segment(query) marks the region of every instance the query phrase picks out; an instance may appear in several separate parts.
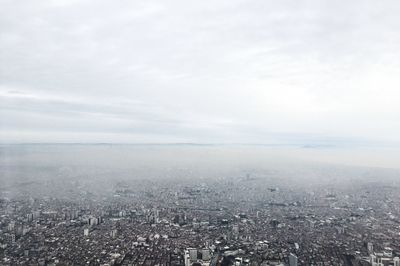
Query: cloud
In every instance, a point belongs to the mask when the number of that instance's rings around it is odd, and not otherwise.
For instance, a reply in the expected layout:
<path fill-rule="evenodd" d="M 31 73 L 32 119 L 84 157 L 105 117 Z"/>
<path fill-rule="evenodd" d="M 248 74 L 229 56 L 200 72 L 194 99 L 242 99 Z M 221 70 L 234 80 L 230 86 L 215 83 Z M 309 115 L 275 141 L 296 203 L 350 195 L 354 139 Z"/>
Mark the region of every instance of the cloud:
<path fill-rule="evenodd" d="M 332 1 L 240 1 L 144 1 L 49 1 L 39 3 L 2 1 L 0 13 L 0 129 L 9 142 L 61 141 L 79 141 L 79 135 L 90 134 L 81 141 L 117 142 L 121 139 L 132 141 L 145 141 L 150 139 L 134 135 L 149 136 L 155 142 L 237 142 L 256 143 L 288 142 L 295 140 L 311 141 L 325 139 L 363 139 L 371 141 L 398 141 L 400 135 L 398 93 L 400 63 L 399 4 L 395 1 L 354 1 L 347 3 Z M 78 136 L 70 137 L 74 130 Z"/>

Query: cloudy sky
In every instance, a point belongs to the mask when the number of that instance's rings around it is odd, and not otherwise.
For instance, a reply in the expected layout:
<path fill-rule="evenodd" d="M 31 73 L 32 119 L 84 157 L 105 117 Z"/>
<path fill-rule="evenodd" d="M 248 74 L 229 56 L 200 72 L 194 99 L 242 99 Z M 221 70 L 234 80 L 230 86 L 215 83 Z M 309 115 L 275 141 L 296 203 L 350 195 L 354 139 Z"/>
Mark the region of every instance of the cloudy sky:
<path fill-rule="evenodd" d="M 400 143 L 400 1 L 369 1 L 365 0 L 343 1 L 266 1 L 238 0 L 216 1 L 144 1 L 54 0 L 28 1 L 0 0 L 0 138 L 2 142 L 109 142 L 154 143 L 186 142 L 209 143 L 374 143 Z"/>

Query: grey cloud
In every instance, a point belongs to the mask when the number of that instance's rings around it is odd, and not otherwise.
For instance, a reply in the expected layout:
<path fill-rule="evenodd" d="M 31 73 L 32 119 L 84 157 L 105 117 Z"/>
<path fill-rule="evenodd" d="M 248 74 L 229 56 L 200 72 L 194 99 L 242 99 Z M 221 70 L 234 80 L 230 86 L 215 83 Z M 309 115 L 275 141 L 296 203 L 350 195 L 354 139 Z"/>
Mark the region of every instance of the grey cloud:
<path fill-rule="evenodd" d="M 21 134 L 30 130 L 42 133 L 52 140 L 51 130 L 57 125 L 58 135 L 74 130 L 91 131 L 96 142 L 96 134 L 107 133 L 101 140 L 122 134 L 149 134 L 161 140 L 167 135 L 186 141 L 267 142 L 282 141 L 279 136 L 289 134 L 295 139 L 303 139 L 303 135 L 351 139 L 392 140 L 400 133 L 400 125 L 395 122 L 400 113 L 397 103 L 400 65 L 399 4 L 395 1 L 271 1 L 99 1 L 4 1 L 0 1 L 0 60 L 1 126 L 4 131 L 20 132 L 22 141 L 35 141 L 37 135 Z M 379 128 L 370 128 L 371 123 L 380 124 Z"/>

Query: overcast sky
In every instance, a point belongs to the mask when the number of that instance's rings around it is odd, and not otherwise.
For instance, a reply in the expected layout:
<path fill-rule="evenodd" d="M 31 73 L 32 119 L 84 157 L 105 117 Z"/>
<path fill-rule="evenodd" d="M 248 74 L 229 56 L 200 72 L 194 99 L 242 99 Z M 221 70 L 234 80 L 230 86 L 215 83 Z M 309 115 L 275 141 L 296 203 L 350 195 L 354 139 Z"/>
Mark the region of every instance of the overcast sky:
<path fill-rule="evenodd" d="M 271 1 L 232 0 L 222 1 L 119 1 L 79 0 L 30 1 L 0 0 L 0 137 L 2 142 L 107 142 L 158 143 L 169 142 L 226 143 L 308 143 L 400 142 L 400 1 L 356 1 Z"/>

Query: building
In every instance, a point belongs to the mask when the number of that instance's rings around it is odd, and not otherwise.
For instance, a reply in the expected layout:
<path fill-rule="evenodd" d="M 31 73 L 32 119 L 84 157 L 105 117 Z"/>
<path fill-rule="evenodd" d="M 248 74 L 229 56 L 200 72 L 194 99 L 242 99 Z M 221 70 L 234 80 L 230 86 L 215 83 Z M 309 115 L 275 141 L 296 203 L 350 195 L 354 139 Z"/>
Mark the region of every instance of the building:
<path fill-rule="evenodd" d="M 373 253 L 373 243 L 369 242 L 367 244 L 367 249 L 370 255 L 371 254 Z"/>
<path fill-rule="evenodd" d="M 92 226 L 97 225 L 99 223 L 99 219 L 94 217 L 90 217 L 88 223 L 89 221 L 89 225 Z"/>
<path fill-rule="evenodd" d="M 291 253 L 289 256 L 289 266 L 298 266 L 298 260 L 297 256 Z"/>
<path fill-rule="evenodd" d="M 197 265 L 201 265 L 206 266 L 210 265 L 211 255 L 211 250 L 206 248 L 200 249 L 193 248 L 189 248 L 185 250 L 184 254 L 184 258 L 185 266 Z"/>
<path fill-rule="evenodd" d="M 208 249 L 203 249 L 201 250 L 202 260 L 205 261 L 209 261 L 211 258 L 210 250 Z"/>
<path fill-rule="evenodd" d="M 117 229 L 113 229 L 113 231 L 112 229 L 110 234 L 112 238 L 115 238 L 117 236 L 118 230 Z"/>
<path fill-rule="evenodd" d="M 384 266 L 384 265 L 382 261 L 382 257 L 380 255 L 378 256 L 371 254 L 370 257 L 370 262 L 371 266 Z"/>
<path fill-rule="evenodd" d="M 393 265 L 396 266 L 400 266 L 400 258 L 398 257 L 394 257 L 393 261 Z"/>

